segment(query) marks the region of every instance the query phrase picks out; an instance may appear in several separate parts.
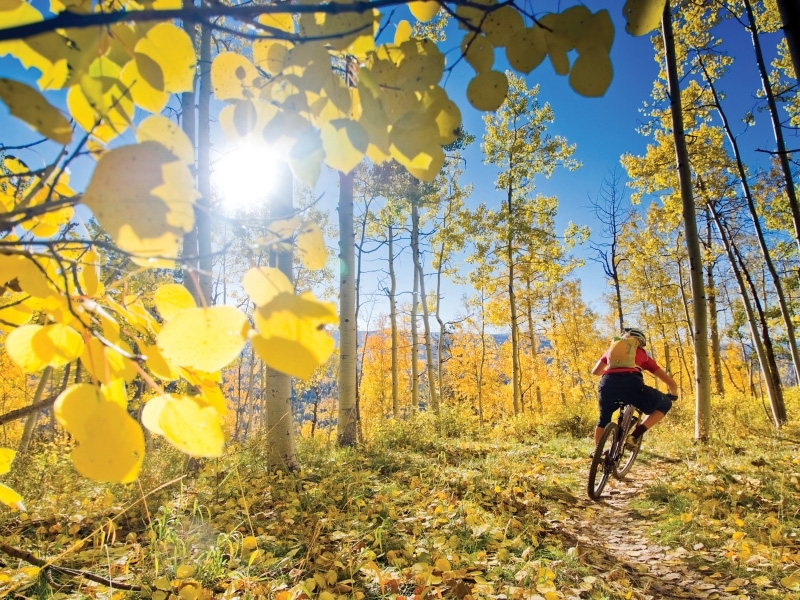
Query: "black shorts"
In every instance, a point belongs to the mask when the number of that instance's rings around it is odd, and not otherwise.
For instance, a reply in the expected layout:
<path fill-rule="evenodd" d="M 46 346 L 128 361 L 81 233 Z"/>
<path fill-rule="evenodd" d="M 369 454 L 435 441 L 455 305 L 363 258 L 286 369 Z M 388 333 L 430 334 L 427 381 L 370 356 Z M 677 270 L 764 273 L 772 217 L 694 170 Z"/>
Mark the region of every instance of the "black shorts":
<path fill-rule="evenodd" d="M 642 374 L 631 372 L 604 374 L 598 386 L 599 406 L 599 415 L 597 427 L 605 427 L 610 422 L 614 411 L 618 405 L 630 403 L 647 415 L 657 411 L 665 414 L 672 408 L 672 400 L 665 394 L 652 387 L 645 385 Z"/>

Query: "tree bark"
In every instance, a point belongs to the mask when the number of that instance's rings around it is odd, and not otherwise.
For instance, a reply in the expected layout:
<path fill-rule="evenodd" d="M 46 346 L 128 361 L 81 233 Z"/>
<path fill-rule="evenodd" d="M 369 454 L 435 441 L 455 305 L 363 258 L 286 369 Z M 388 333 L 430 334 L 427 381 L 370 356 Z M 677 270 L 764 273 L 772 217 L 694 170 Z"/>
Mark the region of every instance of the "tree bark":
<path fill-rule="evenodd" d="M 357 331 L 355 297 L 355 238 L 353 208 L 353 173 L 347 174 L 339 172 L 339 176 L 340 282 L 339 374 L 338 391 L 339 396 L 337 442 L 340 447 L 353 447 L 357 441 L 356 372 L 357 350 Z"/>
<path fill-rule="evenodd" d="M 707 441 L 710 433 L 711 421 L 710 369 L 708 353 L 707 308 L 703 279 L 702 260 L 692 187 L 690 164 L 686 144 L 676 59 L 674 36 L 672 26 L 670 2 L 666 1 L 662 17 L 662 29 L 665 51 L 665 57 L 678 176 L 682 201 L 684 224 L 687 248 L 690 265 L 690 280 L 692 293 L 694 325 L 694 345 L 696 398 L 695 438 L 700 441 Z"/>
<path fill-rule="evenodd" d="M 389 268 L 390 284 L 389 295 L 391 340 L 391 373 L 392 395 L 392 408 L 394 417 L 399 419 L 400 413 L 399 386 L 398 343 L 397 306 L 396 301 L 396 289 L 397 285 L 394 264 L 394 230 L 392 225 L 388 225 Z"/>

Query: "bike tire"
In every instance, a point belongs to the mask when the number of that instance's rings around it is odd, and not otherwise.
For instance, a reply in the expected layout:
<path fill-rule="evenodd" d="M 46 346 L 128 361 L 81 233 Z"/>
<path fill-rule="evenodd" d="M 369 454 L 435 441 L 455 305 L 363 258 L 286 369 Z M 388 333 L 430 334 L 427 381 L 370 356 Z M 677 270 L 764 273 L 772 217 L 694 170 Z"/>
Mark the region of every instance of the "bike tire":
<path fill-rule="evenodd" d="M 626 447 L 625 442 L 631 432 L 633 421 L 633 414 L 635 410 L 633 406 L 628 405 L 625 410 L 623 421 L 624 430 L 621 436 L 622 441 L 619 458 L 615 465 L 613 476 L 617 479 L 622 479 L 630 470 L 633 465 L 641 447 L 641 438 L 633 450 Z"/>
<path fill-rule="evenodd" d="M 601 496 L 602 491 L 614 470 L 614 463 L 613 456 L 615 447 L 619 434 L 619 428 L 616 423 L 612 422 L 606 427 L 600 440 L 595 450 L 589 472 L 587 492 L 590 498 L 597 501 Z"/>

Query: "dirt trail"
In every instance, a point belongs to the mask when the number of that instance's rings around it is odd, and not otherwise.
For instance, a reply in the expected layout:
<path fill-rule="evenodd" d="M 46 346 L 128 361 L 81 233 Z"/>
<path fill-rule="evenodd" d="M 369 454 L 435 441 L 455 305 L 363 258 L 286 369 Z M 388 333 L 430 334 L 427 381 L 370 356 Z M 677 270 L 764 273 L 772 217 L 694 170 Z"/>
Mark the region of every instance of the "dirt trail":
<path fill-rule="evenodd" d="M 561 533 L 573 543 L 582 562 L 599 570 L 607 581 L 629 581 L 634 597 L 658 600 L 680 599 L 709 600 L 753 599 L 731 576 L 714 574 L 713 568 L 704 573 L 686 562 L 689 549 L 664 547 L 652 538 L 648 520 L 630 507 L 630 501 L 641 492 L 644 487 L 661 477 L 667 476 L 670 465 L 660 458 L 640 458 L 624 481 L 609 479 L 600 502 L 593 502 L 586 497 L 568 511 L 573 517 L 560 524 Z"/>

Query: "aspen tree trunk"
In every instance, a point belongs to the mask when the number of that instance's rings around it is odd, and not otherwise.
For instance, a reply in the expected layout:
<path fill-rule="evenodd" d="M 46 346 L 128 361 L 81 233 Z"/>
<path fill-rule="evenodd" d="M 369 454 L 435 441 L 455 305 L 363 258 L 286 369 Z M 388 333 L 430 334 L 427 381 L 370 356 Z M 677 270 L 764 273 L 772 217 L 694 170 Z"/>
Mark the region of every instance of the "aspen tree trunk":
<path fill-rule="evenodd" d="M 711 421 L 710 369 L 708 351 L 707 308 L 703 279 L 702 261 L 693 194 L 689 158 L 686 144 L 674 40 L 669 0 L 665 4 L 662 19 L 662 28 L 665 51 L 665 57 L 677 167 L 683 210 L 687 249 L 690 265 L 690 279 L 693 303 L 696 398 L 695 440 L 707 441 L 710 433 Z"/>
<path fill-rule="evenodd" d="M 197 236 L 197 209 L 195 209 L 195 225 L 190 231 L 184 234 L 183 241 L 182 260 L 181 258 L 183 284 L 192 295 L 197 305 L 202 305 L 197 274 L 199 270 Z M 197 141 L 196 128 L 197 113 L 195 87 L 197 78 L 195 73 L 192 90 L 181 94 L 181 128 L 189 140 L 195 153 Z M 195 24 L 189 21 L 184 21 L 183 28 L 189 37 L 193 48 L 196 46 L 197 38 Z M 194 8 L 194 0 L 183 0 L 183 8 Z M 196 161 L 192 161 L 192 171 L 196 174 Z"/>
<path fill-rule="evenodd" d="M 395 418 L 400 417 L 399 384 L 398 359 L 398 331 L 396 297 L 396 276 L 394 266 L 394 230 L 392 225 L 388 225 L 389 264 L 390 287 L 389 294 L 391 339 L 391 372 L 392 394 L 392 410 Z"/>
<path fill-rule="evenodd" d="M 752 193 L 748 181 L 747 174 L 744 167 L 736 138 L 731 130 L 727 117 L 723 110 L 715 87 L 701 61 L 701 64 L 705 77 L 713 96 L 715 107 L 724 127 L 727 136 L 732 148 L 741 185 L 761 253 L 773 284 L 777 297 L 787 335 L 790 353 L 795 371 L 795 380 L 800 382 L 800 361 L 791 311 L 788 306 L 782 283 L 768 247 Z M 793 184 L 790 179 L 789 183 L 793 189 Z"/>
<path fill-rule="evenodd" d="M 437 362 L 436 366 L 437 376 L 437 387 L 439 391 L 441 401 L 443 378 L 443 353 L 446 328 L 440 312 L 441 308 L 441 285 L 445 244 L 443 241 L 440 246 L 436 284 L 436 300 L 435 317 L 439 327 L 439 337 L 437 345 Z"/>
<path fill-rule="evenodd" d="M 711 229 L 711 218 L 708 206 L 706 206 L 706 245 L 707 249 L 706 272 L 707 290 L 711 344 L 710 348 L 711 352 L 712 372 L 713 377 L 712 381 L 714 392 L 720 395 L 724 395 L 724 384 L 722 371 L 721 350 L 717 306 L 717 287 L 713 271 L 714 267 L 714 262 L 711 257 L 712 240 Z"/>
<path fill-rule="evenodd" d="M 357 350 L 357 331 L 355 297 L 355 251 L 354 246 L 355 238 L 353 208 L 353 173 L 346 174 L 339 172 L 339 197 L 340 261 L 340 317 L 339 334 L 340 355 L 338 389 L 339 399 L 337 437 L 337 444 L 341 447 L 355 446 L 357 439 L 356 372 Z"/>
<path fill-rule="evenodd" d="M 296 454 L 294 424 L 292 404 L 292 385 L 290 376 L 267 367 L 267 375 L 266 398 L 267 456 L 271 464 L 295 471 L 299 466 Z M 275 189 L 270 214 L 277 219 L 287 219 L 293 214 L 293 179 L 287 163 L 278 163 L 278 171 L 275 178 Z M 273 258 L 275 266 L 293 283 L 293 252 L 289 250 L 275 253 Z"/>
<path fill-rule="evenodd" d="M 410 324 L 412 341 L 411 346 L 411 376 L 412 404 L 413 410 L 419 410 L 419 366 L 418 362 L 419 348 L 417 321 L 419 284 L 418 273 L 414 267 L 411 315 L 411 320 Z M 414 244 L 412 232 L 412 250 Z"/>
<path fill-rule="evenodd" d="M 424 281 L 424 272 L 421 263 L 419 245 L 419 215 L 417 203 L 418 197 L 413 197 L 412 202 L 412 250 L 414 266 L 419 283 L 423 320 L 423 331 L 426 353 L 426 371 L 428 383 L 428 394 L 431 408 L 435 414 L 439 413 L 439 403 L 436 384 L 437 384 L 433 363 L 432 345 L 428 304 Z"/>
<path fill-rule="evenodd" d="M 244 428 L 245 438 L 252 430 L 252 422 L 255 411 L 254 400 L 255 378 L 256 358 L 254 350 L 251 344 L 249 363 L 248 380 L 247 390 L 245 398 L 245 406 L 247 410 L 247 416 Z"/>
<path fill-rule="evenodd" d="M 28 451 L 36 425 L 39 419 L 40 411 L 36 409 L 26 417 L 22 435 L 17 447 L 17 452 L 22 455 Z M 41 400 L 54 368 L 48 365 L 43 371 L 39 381 L 34 395 L 33 404 L 37 403 Z"/>
<path fill-rule="evenodd" d="M 508 262 L 508 276 L 507 287 L 510 312 L 512 343 L 512 400 L 513 412 L 516 416 L 520 412 L 521 396 L 520 376 L 521 372 L 519 354 L 519 335 L 517 319 L 517 310 L 514 283 L 515 276 L 513 242 L 513 233 L 511 221 L 513 208 L 512 203 L 512 191 L 509 186 L 507 203 L 509 214 L 509 231 L 506 244 L 506 258 Z"/>
<path fill-rule="evenodd" d="M 481 293 L 481 350 L 478 374 L 478 403 L 479 423 L 482 428 L 484 424 L 483 405 L 483 378 L 486 356 L 486 343 L 485 320 L 485 301 L 483 289 L 482 288 Z"/>
<path fill-rule="evenodd" d="M 800 82 L 800 4 L 795 0 L 776 0 L 784 27 L 783 28 L 789 49 L 795 72 L 795 78 Z"/>
<path fill-rule="evenodd" d="M 211 125 L 210 106 L 212 90 L 211 85 L 211 28 L 204 25 L 201 30 L 200 75 L 198 106 L 198 152 L 197 157 L 198 175 L 198 189 L 200 196 L 197 202 L 196 220 L 198 253 L 198 275 L 201 297 L 201 306 L 210 306 L 212 301 L 212 276 L 213 262 L 212 255 L 210 209 L 211 203 L 211 163 L 210 158 L 211 136 Z"/>
<path fill-rule="evenodd" d="M 767 393 L 773 413 L 773 417 L 776 427 L 781 427 L 786 418 L 780 386 L 776 386 L 772 372 L 771 363 L 763 340 L 760 334 L 754 311 L 741 268 L 741 262 L 735 248 L 733 241 L 727 233 L 713 204 L 709 202 L 707 205 L 710 210 L 735 276 L 750 330 L 752 339 L 763 377 L 766 383 Z M 758 304 L 758 299 L 754 296 L 754 301 Z M 762 330 L 766 330 L 762 320 Z"/>

